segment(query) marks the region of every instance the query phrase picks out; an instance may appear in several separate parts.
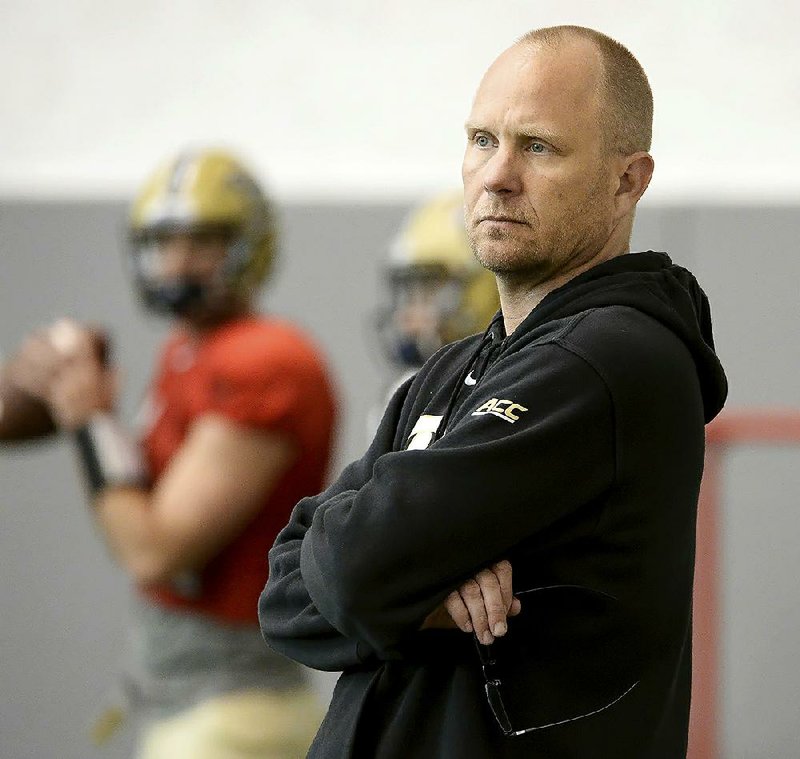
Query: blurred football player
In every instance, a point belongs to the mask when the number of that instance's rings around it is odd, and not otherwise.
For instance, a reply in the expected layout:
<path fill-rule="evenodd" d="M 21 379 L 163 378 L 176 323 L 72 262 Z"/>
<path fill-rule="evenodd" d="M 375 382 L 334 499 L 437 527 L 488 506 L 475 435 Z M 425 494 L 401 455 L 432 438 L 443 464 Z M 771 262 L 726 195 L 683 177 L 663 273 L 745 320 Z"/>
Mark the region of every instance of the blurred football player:
<path fill-rule="evenodd" d="M 397 388 L 412 375 L 443 345 L 483 331 L 499 308 L 499 298 L 494 275 L 480 265 L 468 244 L 464 220 L 463 195 L 460 191 L 442 193 L 414 209 L 407 218 L 391 243 L 384 272 L 386 306 L 378 313 L 377 330 L 385 354 L 394 371 L 388 389 L 369 419 L 369 436 L 371 440 L 387 402 Z"/>
<path fill-rule="evenodd" d="M 133 623 L 136 662 L 124 685 L 143 725 L 139 756 L 143 759 L 303 758 L 319 721 L 320 710 L 303 668 L 271 652 L 261 638 L 255 612 L 267 571 L 266 553 L 297 500 L 322 487 L 332 443 L 335 402 L 326 366 L 310 339 L 288 321 L 253 313 L 258 287 L 268 278 L 275 253 L 275 224 L 270 203 L 249 172 L 235 158 L 219 150 L 183 154 L 163 165 L 146 183 L 130 212 L 131 272 L 145 307 L 174 319 L 175 325 L 162 350 L 147 400 L 140 439 L 127 430 L 115 413 L 118 394 L 117 370 L 98 347 L 98 332 L 66 320 L 28 338 L 5 374 L 7 428 L 18 414 L 8 388 L 32 407 L 44 403 L 51 422 L 74 436 L 98 526 L 110 550 L 139 588 Z M 47 419 L 29 418 L 28 436 L 47 432 Z M 24 437 L 25 425 L 16 426 L 17 437 Z"/>

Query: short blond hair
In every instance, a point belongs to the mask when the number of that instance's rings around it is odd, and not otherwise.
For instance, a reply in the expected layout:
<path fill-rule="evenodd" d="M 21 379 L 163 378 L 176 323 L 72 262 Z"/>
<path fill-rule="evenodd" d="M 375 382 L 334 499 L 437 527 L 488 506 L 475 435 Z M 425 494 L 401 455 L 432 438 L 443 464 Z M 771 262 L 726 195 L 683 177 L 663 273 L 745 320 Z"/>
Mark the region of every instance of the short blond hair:
<path fill-rule="evenodd" d="M 647 77 L 640 63 L 626 47 L 609 36 L 590 28 L 580 26 L 564 25 L 532 30 L 519 39 L 518 44 L 542 45 L 554 48 L 563 41 L 575 37 L 586 39 L 594 43 L 599 51 L 603 66 L 602 77 L 603 95 L 605 102 L 603 109 L 607 142 L 612 150 L 628 155 L 640 151 L 649 151 L 652 139 L 653 97 Z"/>

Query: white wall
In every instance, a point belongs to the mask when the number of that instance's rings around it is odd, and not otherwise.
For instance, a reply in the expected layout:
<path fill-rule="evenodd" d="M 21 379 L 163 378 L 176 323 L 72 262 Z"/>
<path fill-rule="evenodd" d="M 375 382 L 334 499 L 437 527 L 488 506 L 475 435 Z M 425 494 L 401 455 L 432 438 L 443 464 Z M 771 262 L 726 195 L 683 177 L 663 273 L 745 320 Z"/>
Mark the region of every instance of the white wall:
<path fill-rule="evenodd" d="M 800 3 L 777 0 L 673 0 L 667 3 L 622 0 L 603 2 L 548 0 L 405 0 L 401 3 L 250 0 L 139 0 L 135 3 L 118 0 L 0 0 L 0 194 L 11 196 L 129 194 L 156 160 L 186 144 L 214 142 L 235 146 L 270 179 L 273 188 L 282 198 L 402 198 L 458 182 L 463 122 L 480 75 L 495 55 L 530 27 L 574 22 L 599 28 L 628 45 L 648 71 L 656 98 L 655 154 L 658 167 L 648 200 L 681 202 L 690 199 L 782 202 L 800 199 L 800 52 L 796 43 L 800 24 Z"/>

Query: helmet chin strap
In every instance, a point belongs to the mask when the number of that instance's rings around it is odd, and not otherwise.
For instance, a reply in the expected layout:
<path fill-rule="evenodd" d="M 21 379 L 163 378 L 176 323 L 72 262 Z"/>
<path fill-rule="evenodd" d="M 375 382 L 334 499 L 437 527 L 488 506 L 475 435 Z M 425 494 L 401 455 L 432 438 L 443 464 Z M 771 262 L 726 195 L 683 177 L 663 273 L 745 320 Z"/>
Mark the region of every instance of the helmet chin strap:
<path fill-rule="evenodd" d="M 172 281 L 143 287 L 145 304 L 150 309 L 161 314 L 183 317 L 188 317 L 202 308 L 208 298 L 208 286 L 198 282 L 186 279 L 180 279 Z"/>
<path fill-rule="evenodd" d="M 236 314 L 246 310 L 246 304 L 241 303 L 235 294 L 220 283 L 204 283 L 186 279 L 179 279 L 174 281 L 142 287 L 143 300 L 148 310 L 163 316 L 169 316 L 181 319 L 198 328 L 204 328 L 219 323 Z"/>
<path fill-rule="evenodd" d="M 404 366 L 412 368 L 419 368 L 444 344 L 438 335 L 398 335 L 394 342 L 394 356 L 397 362 Z"/>
<path fill-rule="evenodd" d="M 410 337 L 406 337 L 397 340 L 395 346 L 395 358 L 400 365 L 414 368 L 421 367 L 424 363 L 425 359 L 420 350 L 416 340 Z"/>

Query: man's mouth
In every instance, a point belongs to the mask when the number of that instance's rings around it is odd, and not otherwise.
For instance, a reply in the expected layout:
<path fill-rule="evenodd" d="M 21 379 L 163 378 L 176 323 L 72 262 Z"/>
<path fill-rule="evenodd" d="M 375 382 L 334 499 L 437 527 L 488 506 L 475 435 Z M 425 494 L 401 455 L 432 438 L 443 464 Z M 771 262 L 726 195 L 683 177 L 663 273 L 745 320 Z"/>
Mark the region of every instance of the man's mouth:
<path fill-rule="evenodd" d="M 478 223 L 487 222 L 501 223 L 518 224 L 527 225 L 526 221 L 502 214 L 492 214 L 486 216 L 480 217 Z"/>

